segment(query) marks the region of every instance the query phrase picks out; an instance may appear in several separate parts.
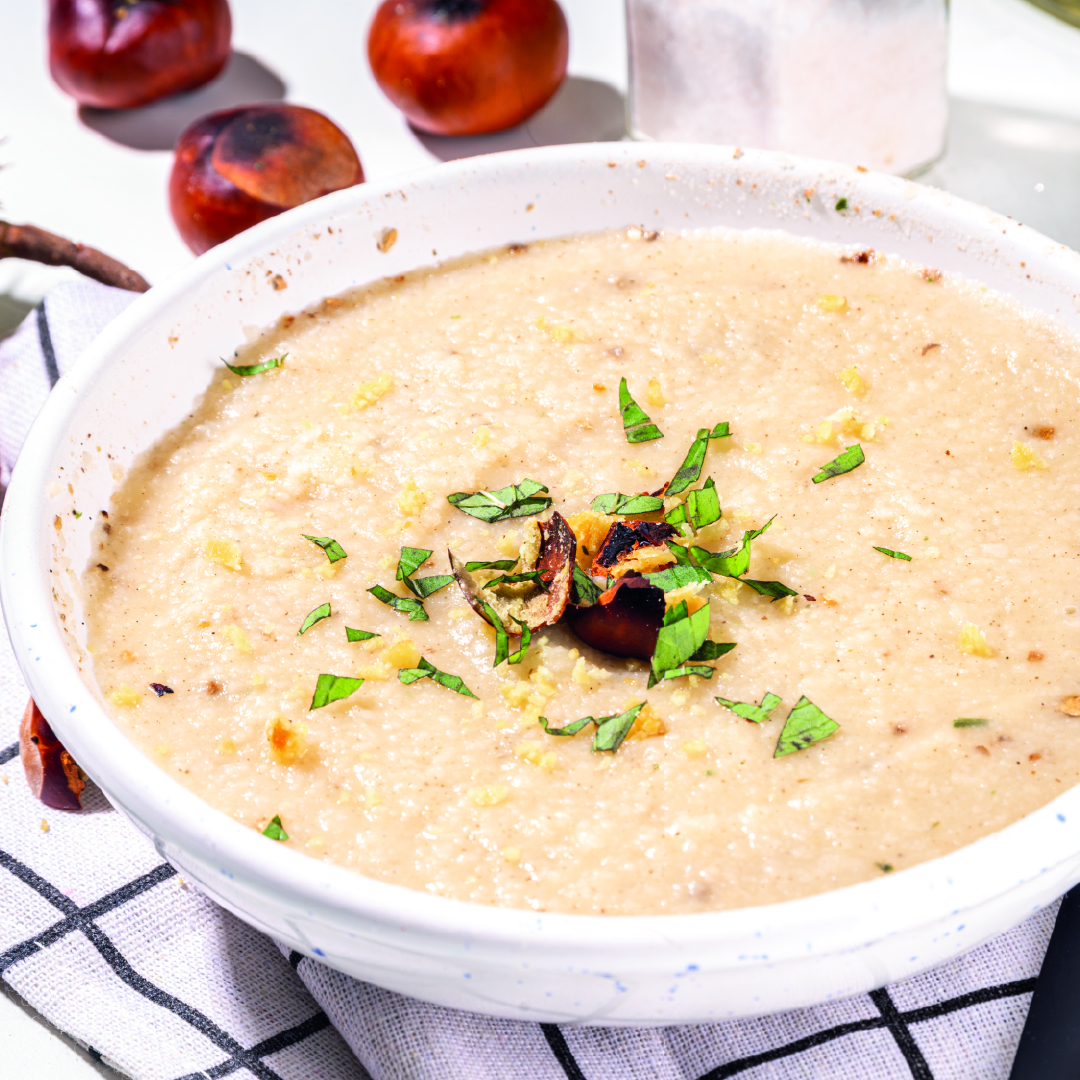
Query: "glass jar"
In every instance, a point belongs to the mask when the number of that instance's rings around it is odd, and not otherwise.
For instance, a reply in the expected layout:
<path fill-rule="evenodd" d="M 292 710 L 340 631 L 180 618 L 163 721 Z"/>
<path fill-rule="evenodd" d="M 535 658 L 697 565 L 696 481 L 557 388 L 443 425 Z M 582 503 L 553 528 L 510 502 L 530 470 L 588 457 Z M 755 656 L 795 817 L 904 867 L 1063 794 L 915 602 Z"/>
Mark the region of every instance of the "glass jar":
<path fill-rule="evenodd" d="M 788 151 L 908 176 L 924 171 L 944 149 L 947 116 L 946 69 L 948 0 L 626 0 L 630 64 L 629 126 L 633 137 L 668 141 L 703 142 Z"/>

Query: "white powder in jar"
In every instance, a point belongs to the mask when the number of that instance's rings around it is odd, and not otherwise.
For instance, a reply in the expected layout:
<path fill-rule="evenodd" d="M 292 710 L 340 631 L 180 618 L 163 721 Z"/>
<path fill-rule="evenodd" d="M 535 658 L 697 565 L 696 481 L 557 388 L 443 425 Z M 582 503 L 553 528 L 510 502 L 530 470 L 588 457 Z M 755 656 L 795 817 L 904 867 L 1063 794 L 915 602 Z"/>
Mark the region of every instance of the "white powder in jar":
<path fill-rule="evenodd" d="M 948 12 L 944 0 L 715 0 L 628 0 L 631 81 L 631 123 L 635 136 L 658 140 L 708 142 L 785 151 L 851 163 L 896 174 L 909 174 L 932 162 L 943 149 L 947 111 L 945 81 Z"/>

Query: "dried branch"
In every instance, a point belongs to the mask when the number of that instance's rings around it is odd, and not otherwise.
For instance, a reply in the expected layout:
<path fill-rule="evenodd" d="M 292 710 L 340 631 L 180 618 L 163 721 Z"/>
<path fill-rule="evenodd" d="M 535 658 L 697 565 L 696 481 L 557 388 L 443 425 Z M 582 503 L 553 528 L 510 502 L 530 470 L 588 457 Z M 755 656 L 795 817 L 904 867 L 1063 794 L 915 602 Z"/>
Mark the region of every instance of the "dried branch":
<path fill-rule="evenodd" d="M 143 277 L 120 262 L 93 248 L 78 244 L 31 225 L 18 226 L 0 220 L 0 258 L 14 257 L 56 266 L 70 266 L 87 276 L 104 284 L 136 292 L 146 292 L 150 287 Z"/>

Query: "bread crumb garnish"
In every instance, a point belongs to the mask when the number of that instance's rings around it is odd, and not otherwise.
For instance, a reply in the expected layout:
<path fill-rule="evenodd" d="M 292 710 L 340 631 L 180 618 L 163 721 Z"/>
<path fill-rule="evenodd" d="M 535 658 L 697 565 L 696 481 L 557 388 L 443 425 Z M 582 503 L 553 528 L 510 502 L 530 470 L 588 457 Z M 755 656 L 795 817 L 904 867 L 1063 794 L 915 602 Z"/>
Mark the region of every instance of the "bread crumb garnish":
<path fill-rule="evenodd" d="M 1013 441 L 1010 456 L 1011 465 L 1018 470 L 1025 471 L 1036 469 L 1042 470 L 1048 467 L 1045 461 L 1030 447 L 1018 441 Z"/>
<path fill-rule="evenodd" d="M 962 653 L 982 657 L 990 657 L 994 656 L 994 650 L 988 645 L 984 634 L 975 624 L 968 622 L 963 624 L 959 635 L 958 646 Z"/>
<path fill-rule="evenodd" d="M 306 753 L 308 748 L 306 742 L 307 726 L 301 723 L 296 724 L 284 717 L 278 716 L 268 722 L 266 729 L 266 736 L 274 760 L 280 765 L 289 766 L 296 764 Z"/>

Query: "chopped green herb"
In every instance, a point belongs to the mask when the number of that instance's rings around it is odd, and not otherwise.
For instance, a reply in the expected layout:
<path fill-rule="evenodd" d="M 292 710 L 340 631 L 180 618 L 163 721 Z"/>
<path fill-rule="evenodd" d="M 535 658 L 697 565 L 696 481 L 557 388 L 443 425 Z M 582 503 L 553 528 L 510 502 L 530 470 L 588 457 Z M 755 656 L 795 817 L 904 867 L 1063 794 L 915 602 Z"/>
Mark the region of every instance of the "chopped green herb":
<path fill-rule="evenodd" d="M 73 510 L 73 513 L 76 518 L 77 519 L 81 518 L 82 514 L 83 513 L 76 510 Z"/>
<path fill-rule="evenodd" d="M 429 617 L 424 608 L 422 601 L 411 597 L 400 597 L 377 585 L 366 590 L 381 602 L 389 606 L 399 613 L 408 614 L 410 621 L 429 621 Z"/>
<path fill-rule="evenodd" d="M 677 668 L 673 668 L 665 670 L 660 677 L 660 681 L 693 675 L 707 679 L 711 678 L 715 673 L 714 668 L 705 664 L 685 664 Z"/>
<path fill-rule="evenodd" d="M 697 662 L 716 660 L 734 649 L 736 644 L 732 642 L 724 643 L 715 642 L 711 640 L 706 640 L 690 659 Z"/>
<path fill-rule="evenodd" d="M 665 592 L 670 592 L 696 582 L 709 583 L 712 579 L 712 575 L 705 569 L 694 566 L 678 564 L 661 571 L 643 575 L 649 583 L 661 589 Z"/>
<path fill-rule="evenodd" d="M 528 625 L 511 615 L 512 620 L 521 628 L 521 643 L 519 649 L 511 655 L 509 647 L 509 635 L 501 618 L 495 609 L 487 603 L 483 603 L 484 611 L 496 631 L 496 652 L 493 666 L 497 667 L 502 661 L 507 661 L 511 664 L 519 664 L 524 658 L 530 645 L 532 633 Z"/>
<path fill-rule="evenodd" d="M 337 541 L 329 537 L 316 537 L 305 534 L 301 534 L 303 538 L 308 540 L 324 550 L 330 563 L 332 563 L 347 558 L 347 554 Z"/>
<path fill-rule="evenodd" d="M 827 738 L 839 728 L 838 724 L 826 715 L 803 694 L 788 716 L 778 741 L 773 758 L 779 758 L 807 748 L 811 745 Z"/>
<path fill-rule="evenodd" d="M 416 596 L 423 600 L 451 584 L 456 579 L 451 575 L 432 575 L 427 577 L 416 579 L 407 579 L 405 583 Z"/>
<path fill-rule="evenodd" d="M 759 529 L 747 531 L 743 535 L 740 547 L 720 554 L 713 554 L 702 548 L 694 546 L 690 550 L 691 555 L 696 562 L 714 574 L 737 578 L 746 573 L 749 569 L 752 541 L 764 533 L 775 520 L 775 516 Z"/>
<path fill-rule="evenodd" d="M 534 570 L 518 574 L 504 574 L 492 579 L 485 584 L 483 588 L 492 588 L 499 585 L 508 585 L 529 582 L 545 587 L 541 577 L 542 571 L 538 571 Z"/>
<path fill-rule="evenodd" d="M 633 495 L 627 495 L 616 493 L 606 493 L 595 497 L 590 507 L 594 512 L 612 515 L 625 515 L 653 513 L 663 509 L 663 499 L 658 497 L 645 494 Z"/>
<path fill-rule="evenodd" d="M 873 546 L 875 550 L 891 558 L 906 561 L 912 561 L 912 556 L 901 552 L 883 547 Z"/>
<path fill-rule="evenodd" d="M 262 835 L 276 841 L 286 841 L 290 838 L 282 825 L 280 815 L 275 815 L 263 831 Z"/>
<path fill-rule="evenodd" d="M 317 684 L 309 710 L 313 710 L 346 698 L 356 691 L 364 682 L 363 678 L 344 677 L 325 673 L 318 676 Z"/>
<path fill-rule="evenodd" d="M 848 447 L 834 459 L 823 466 L 819 472 L 811 478 L 815 484 L 852 471 L 865 461 L 865 456 L 860 443 Z"/>
<path fill-rule="evenodd" d="M 706 428 L 700 429 L 681 466 L 665 490 L 665 494 L 669 496 L 679 494 L 698 481 L 704 463 L 709 441 L 715 439 L 730 437 L 729 422 L 718 423 L 712 430 Z"/>
<path fill-rule="evenodd" d="M 968 718 L 964 717 L 955 719 L 953 723 L 954 728 L 984 727 L 990 725 L 990 720 L 983 718 Z"/>
<path fill-rule="evenodd" d="M 697 563 L 687 547 L 669 539 L 667 545 L 678 565 L 683 566 L 697 566 Z"/>
<path fill-rule="evenodd" d="M 797 591 L 778 581 L 765 581 L 742 578 L 742 583 L 748 586 L 761 595 L 771 596 L 772 602 L 785 597 L 799 595 Z"/>
<path fill-rule="evenodd" d="M 729 709 L 742 718 L 755 723 L 763 723 L 769 720 L 772 713 L 781 703 L 782 698 L 770 692 L 766 692 L 759 706 L 752 703 L 732 701 L 721 697 L 715 697 L 716 702 Z"/>
<path fill-rule="evenodd" d="M 562 728 L 551 728 L 546 718 L 540 717 L 538 721 L 547 734 L 555 736 L 572 736 L 577 734 L 587 725 L 591 723 L 595 724 L 596 720 L 591 716 L 587 716 L 574 721 Z"/>
<path fill-rule="evenodd" d="M 346 626 L 346 631 L 347 641 L 351 643 L 373 639 L 381 636 L 380 634 L 372 632 L 350 628 Z"/>
<path fill-rule="evenodd" d="M 885 862 L 875 862 L 874 865 L 884 873 L 891 873 L 894 869 L 893 865 Z"/>
<path fill-rule="evenodd" d="M 396 580 L 407 581 L 409 577 L 417 571 L 433 554 L 433 550 L 408 547 L 401 547 L 396 574 Z"/>
<path fill-rule="evenodd" d="M 666 677 L 665 672 L 678 670 L 700 650 L 707 639 L 710 617 L 709 604 L 705 605 L 692 614 L 688 614 L 688 606 L 685 600 L 665 613 L 652 658 L 649 685 L 651 687 Z"/>
<path fill-rule="evenodd" d="M 721 509 L 714 482 L 710 476 L 705 482 L 701 489 L 692 490 L 688 493 L 685 506 L 689 519 L 695 530 L 699 530 L 719 520 L 721 516 Z"/>
<path fill-rule="evenodd" d="M 664 438 L 663 434 L 644 412 L 631 396 L 629 392 L 626 378 L 621 378 L 619 390 L 619 407 L 624 426 L 624 431 L 628 442 L 634 444 Z"/>
<path fill-rule="evenodd" d="M 477 697 L 464 683 L 460 677 L 439 670 L 422 658 L 416 668 L 399 669 L 399 679 L 404 685 L 409 685 L 421 679 L 428 678 L 441 685 L 465 696 L 476 699 Z"/>
<path fill-rule="evenodd" d="M 243 366 L 234 366 L 223 360 L 222 361 L 229 370 L 235 374 L 242 377 L 252 376 L 282 366 L 287 355 L 286 353 L 279 358 L 274 358 L 258 364 Z"/>
<path fill-rule="evenodd" d="M 572 573 L 571 602 L 580 607 L 589 607 L 595 605 L 598 601 L 602 591 L 588 574 L 578 566 L 575 561 Z"/>
<path fill-rule="evenodd" d="M 848 201 L 846 197 L 840 197 L 835 204 L 835 212 L 841 212 L 848 209 Z"/>
<path fill-rule="evenodd" d="M 471 561 L 467 562 L 465 568 L 467 572 L 471 573 L 482 570 L 487 570 L 510 571 L 517 565 L 518 558 L 489 561 Z"/>
<path fill-rule="evenodd" d="M 688 522 L 687 509 L 685 504 L 678 504 L 664 515 L 664 521 L 677 529 L 682 536 L 687 537 L 692 536 L 694 531 Z"/>
<path fill-rule="evenodd" d="M 298 631 L 297 636 L 301 636 L 309 629 L 317 623 L 331 616 L 331 607 L 329 603 L 324 603 L 313 610 L 307 615 Z"/>
<path fill-rule="evenodd" d="M 515 518 L 531 516 L 541 513 L 552 504 L 552 498 L 546 494 L 547 487 L 526 477 L 518 485 L 512 485 L 491 492 L 481 491 L 473 493 L 460 492 L 448 495 L 448 501 L 460 510 L 472 516 L 489 523 Z"/>
<path fill-rule="evenodd" d="M 601 718 L 596 722 L 598 730 L 593 740 L 592 747 L 593 751 L 615 752 L 626 738 L 645 702 L 641 703 L 620 714 Z"/>

